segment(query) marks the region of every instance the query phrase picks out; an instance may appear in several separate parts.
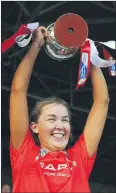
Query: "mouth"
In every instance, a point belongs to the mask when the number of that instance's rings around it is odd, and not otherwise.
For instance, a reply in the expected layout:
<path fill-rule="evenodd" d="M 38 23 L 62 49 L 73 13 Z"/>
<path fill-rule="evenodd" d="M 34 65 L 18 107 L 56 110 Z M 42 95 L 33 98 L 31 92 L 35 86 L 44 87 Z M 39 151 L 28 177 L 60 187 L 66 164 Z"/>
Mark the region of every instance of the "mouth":
<path fill-rule="evenodd" d="M 52 134 L 51 135 L 51 136 L 59 139 L 61 139 L 66 135 L 63 133 L 54 133 Z"/>

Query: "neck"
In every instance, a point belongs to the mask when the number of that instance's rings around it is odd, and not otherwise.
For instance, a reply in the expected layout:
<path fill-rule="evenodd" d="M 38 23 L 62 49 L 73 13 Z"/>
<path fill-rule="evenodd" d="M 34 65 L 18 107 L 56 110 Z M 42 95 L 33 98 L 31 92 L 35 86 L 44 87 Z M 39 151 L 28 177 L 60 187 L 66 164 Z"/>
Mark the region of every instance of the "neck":
<path fill-rule="evenodd" d="M 51 150 L 43 146 L 42 145 L 40 150 L 43 151 L 47 152 L 45 153 L 51 152 L 55 152 L 64 151 L 66 150 L 56 149 L 51 149 Z"/>

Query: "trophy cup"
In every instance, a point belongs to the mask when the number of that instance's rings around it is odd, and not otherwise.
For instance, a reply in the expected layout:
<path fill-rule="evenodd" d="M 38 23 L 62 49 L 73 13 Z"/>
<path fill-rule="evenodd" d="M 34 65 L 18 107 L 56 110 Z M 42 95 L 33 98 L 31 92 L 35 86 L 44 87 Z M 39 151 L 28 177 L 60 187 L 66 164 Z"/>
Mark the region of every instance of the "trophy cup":
<path fill-rule="evenodd" d="M 57 19 L 55 23 L 50 24 L 47 28 L 47 30 L 49 33 L 50 34 L 49 43 L 46 43 L 44 47 L 46 53 L 52 58 L 59 61 L 63 61 L 72 58 L 77 52 L 77 51 L 82 44 L 84 44 L 85 41 L 88 35 L 88 27 L 84 19 L 78 15 L 73 13 L 68 13 L 61 16 Z"/>

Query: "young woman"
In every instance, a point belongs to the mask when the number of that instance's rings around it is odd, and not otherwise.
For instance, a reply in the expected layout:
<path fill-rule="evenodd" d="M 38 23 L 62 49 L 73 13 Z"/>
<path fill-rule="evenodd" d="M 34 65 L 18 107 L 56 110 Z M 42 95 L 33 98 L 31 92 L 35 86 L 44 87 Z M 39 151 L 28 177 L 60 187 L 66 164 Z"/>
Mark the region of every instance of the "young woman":
<path fill-rule="evenodd" d="M 43 27 L 39 27 L 36 31 L 36 35 L 31 47 L 19 65 L 12 82 L 10 100 L 10 123 L 11 135 L 10 152 L 13 181 L 13 192 L 90 192 L 88 180 L 95 161 L 97 148 L 102 134 L 107 115 L 108 110 L 109 98 L 107 86 L 103 75 L 100 69 L 96 67 L 92 67 L 91 72 L 91 77 L 93 93 L 93 104 L 87 120 L 82 134 L 73 147 L 67 150 L 66 149 L 71 133 L 70 116 L 70 112 L 67 103 L 61 99 L 53 97 L 48 98 L 40 102 L 37 102 L 31 114 L 31 120 L 29 120 L 27 100 L 27 91 L 31 75 L 36 58 L 38 55 L 41 48 L 47 39 L 48 37 L 46 29 Z M 30 131 L 37 134 L 40 145 L 36 145 Z"/>

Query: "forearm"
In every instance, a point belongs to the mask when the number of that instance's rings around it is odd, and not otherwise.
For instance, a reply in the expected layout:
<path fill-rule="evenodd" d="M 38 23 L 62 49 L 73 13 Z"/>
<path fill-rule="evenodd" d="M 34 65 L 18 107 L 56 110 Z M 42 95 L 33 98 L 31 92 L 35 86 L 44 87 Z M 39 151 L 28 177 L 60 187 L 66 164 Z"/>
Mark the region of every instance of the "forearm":
<path fill-rule="evenodd" d="M 27 92 L 28 87 L 30 79 L 32 72 L 33 67 L 36 59 L 40 50 L 40 46 L 38 42 L 33 42 L 29 50 L 19 65 L 17 70 L 13 79 L 11 90 L 13 91 L 14 90 L 19 90 L 25 92 Z"/>
<path fill-rule="evenodd" d="M 89 155 L 92 156 L 96 151 L 102 135 L 105 123 L 107 116 L 109 100 L 109 96 L 106 82 L 101 70 L 101 69 L 94 66 L 92 66 L 91 73 L 91 78 L 93 94 L 93 98 L 94 102 L 86 122 L 84 130 L 84 135 L 87 148 Z"/>
<path fill-rule="evenodd" d="M 108 103 L 109 101 L 109 97 L 107 85 L 104 77 L 102 72 L 100 68 L 93 66 L 92 65 L 91 74 L 92 89 L 93 91 L 93 98 L 94 102 L 104 103 Z"/>

